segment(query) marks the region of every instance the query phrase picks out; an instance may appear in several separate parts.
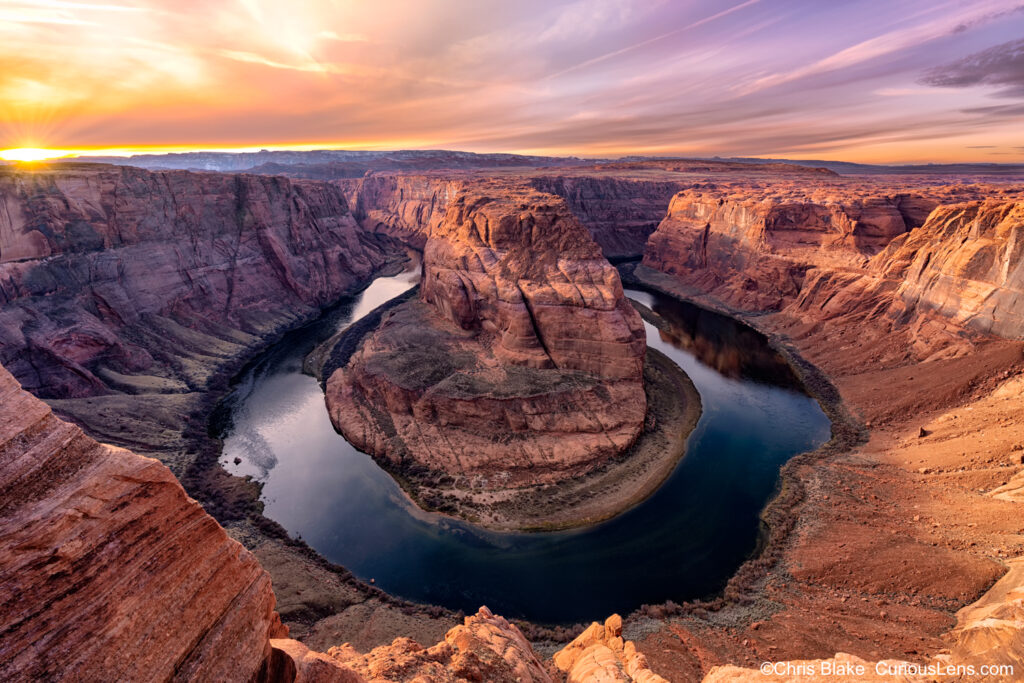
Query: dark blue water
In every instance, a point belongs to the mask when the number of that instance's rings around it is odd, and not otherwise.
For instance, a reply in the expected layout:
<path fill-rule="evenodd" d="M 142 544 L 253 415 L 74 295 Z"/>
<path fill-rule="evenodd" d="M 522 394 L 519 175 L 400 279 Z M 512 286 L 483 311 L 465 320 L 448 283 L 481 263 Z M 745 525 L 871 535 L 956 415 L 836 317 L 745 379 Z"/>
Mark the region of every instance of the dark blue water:
<path fill-rule="evenodd" d="M 614 612 L 628 613 L 642 604 L 705 597 L 719 590 L 756 546 L 759 514 L 774 490 L 780 466 L 793 455 L 818 446 L 829 438 L 830 424 L 816 402 L 804 394 L 788 368 L 759 335 L 725 317 L 648 292 L 629 291 L 627 295 L 660 313 L 672 326 L 668 333 L 647 325 L 648 343 L 673 359 L 691 377 L 702 397 L 703 414 L 688 444 L 688 452 L 666 483 L 647 501 L 608 522 L 582 530 L 537 534 L 498 534 L 422 511 L 407 501 L 389 475 L 333 431 L 318 382 L 301 373 L 302 358 L 323 338 L 416 283 L 416 271 L 383 279 L 316 324 L 292 334 L 259 358 L 224 405 L 231 417 L 225 432 L 224 459 L 235 474 L 249 474 L 264 482 L 265 513 L 328 558 L 396 596 L 471 612 L 483 604 L 507 617 L 561 624 L 603 618 Z"/>

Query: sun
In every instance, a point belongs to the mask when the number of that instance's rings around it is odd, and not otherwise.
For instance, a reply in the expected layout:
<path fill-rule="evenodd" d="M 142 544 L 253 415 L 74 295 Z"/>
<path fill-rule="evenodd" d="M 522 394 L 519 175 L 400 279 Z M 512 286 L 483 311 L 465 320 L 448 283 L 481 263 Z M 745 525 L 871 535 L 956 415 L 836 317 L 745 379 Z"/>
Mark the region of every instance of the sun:
<path fill-rule="evenodd" d="M 50 159 L 60 158 L 68 156 L 73 152 L 66 150 L 61 150 L 41 148 L 13 148 L 15 149 L 0 150 L 0 159 L 7 161 L 28 162 L 35 162 Z"/>

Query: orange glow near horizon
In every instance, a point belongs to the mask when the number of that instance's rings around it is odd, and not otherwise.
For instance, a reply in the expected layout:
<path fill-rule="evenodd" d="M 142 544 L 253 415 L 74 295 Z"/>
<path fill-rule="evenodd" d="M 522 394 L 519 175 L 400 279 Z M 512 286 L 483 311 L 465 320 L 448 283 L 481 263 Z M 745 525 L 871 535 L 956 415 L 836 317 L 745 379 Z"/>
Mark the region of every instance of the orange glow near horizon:
<path fill-rule="evenodd" d="M 0 159 L 7 161 L 28 162 L 35 162 L 67 157 L 74 153 L 68 150 L 62 150 L 39 148 L 25 147 L 27 148 L 16 148 L 4 150 L 0 150 Z"/>
<path fill-rule="evenodd" d="M 0 0 L 0 148 L 4 159 L 34 154 L 115 156 L 194 151 L 441 149 L 593 157 L 640 155 L 699 157 L 736 156 L 888 163 L 1024 161 L 1024 78 L 1017 63 L 1024 23 L 1018 0 L 973 0 L 966 2 L 821 3 L 808 0 L 693 0 L 655 3 L 648 0 L 521 0 L 515 3 L 467 3 L 454 0 L 312 0 L 302 3 L 249 0 Z"/>

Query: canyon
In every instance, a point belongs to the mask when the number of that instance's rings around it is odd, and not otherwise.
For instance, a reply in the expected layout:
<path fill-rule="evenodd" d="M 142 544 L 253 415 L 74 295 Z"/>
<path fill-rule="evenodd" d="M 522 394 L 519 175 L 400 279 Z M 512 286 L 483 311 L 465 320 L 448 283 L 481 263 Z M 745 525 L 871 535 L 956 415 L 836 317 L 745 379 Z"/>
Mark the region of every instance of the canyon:
<path fill-rule="evenodd" d="M 495 170 L 374 171 L 362 177 L 325 180 L 59 164 L 34 170 L 0 169 L 0 469 L 4 607 L 0 615 L 0 669 L 11 677 L 282 680 L 756 680 L 758 662 L 1012 664 L 1024 671 L 1018 515 L 1024 425 L 1018 413 L 1024 387 L 1024 187 L 1017 178 L 981 184 L 926 174 L 841 176 L 814 168 L 679 161 Z M 224 473 L 204 425 L 217 396 L 258 348 L 404 261 L 407 246 L 425 250 L 420 294 L 389 310 L 324 374 L 331 417 L 356 445 L 388 458 L 371 396 L 405 419 L 406 448 L 437 455 L 443 469 L 494 476 L 501 458 L 467 465 L 456 449 L 438 449 L 439 435 L 412 429 L 431 420 L 463 432 L 496 427 L 494 386 L 553 383 L 543 401 L 604 410 L 599 431 L 545 422 L 533 428 L 584 439 L 578 450 L 532 474 L 571 477 L 634 442 L 644 423 L 643 336 L 608 258 L 641 257 L 621 266 L 622 279 L 737 317 L 772 340 L 831 413 L 833 441 L 784 465 L 780 492 L 762 515 L 768 529 L 763 546 L 718 595 L 690 603 L 654 605 L 586 629 L 564 648 L 565 635 L 512 624 L 484 609 L 467 618 L 392 598 L 321 560 L 262 516 L 257 485 Z M 387 364 L 426 344 L 487 380 L 486 392 L 468 384 L 440 394 L 395 378 L 438 369 L 419 359 L 413 368 Z M 507 429 L 525 412 L 523 397 L 501 397 Z M 593 433 L 615 434 L 609 451 L 586 442 Z"/>

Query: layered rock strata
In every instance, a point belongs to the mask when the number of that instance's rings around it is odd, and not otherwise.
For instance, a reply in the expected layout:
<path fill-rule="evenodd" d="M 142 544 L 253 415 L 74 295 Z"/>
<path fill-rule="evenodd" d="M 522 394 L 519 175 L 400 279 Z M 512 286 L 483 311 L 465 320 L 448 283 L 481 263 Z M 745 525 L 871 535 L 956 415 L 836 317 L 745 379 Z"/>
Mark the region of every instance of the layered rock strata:
<path fill-rule="evenodd" d="M 1020 196 L 1011 192 L 1006 200 L 961 201 L 987 193 L 984 188 L 969 186 L 923 188 L 918 192 L 893 193 L 890 188 L 854 184 L 799 191 L 784 183 L 766 187 L 687 190 L 674 196 L 668 214 L 647 244 L 643 265 L 671 275 L 681 283 L 737 309 L 752 312 L 778 312 L 792 321 L 791 335 L 812 334 L 823 321 L 850 323 L 867 321 L 874 332 L 903 338 L 908 353 L 901 360 L 964 353 L 964 337 L 977 333 L 1016 338 L 1024 336 L 1021 299 Z"/>
<path fill-rule="evenodd" d="M 104 394 L 117 390 L 180 393 L 203 383 L 208 369 L 202 346 L 209 342 L 209 355 L 229 354 L 231 349 L 253 343 L 254 338 L 311 315 L 366 278 L 387 259 L 384 240 L 363 234 L 348 212 L 346 195 L 333 185 L 257 176 L 142 171 L 138 169 L 64 164 L 47 170 L 0 172 L 0 361 L 31 391 L 46 398 L 71 398 Z"/>
<path fill-rule="evenodd" d="M 868 259 L 896 237 L 921 224 L 938 202 L 925 196 L 905 194 L 876 195 L 842 189 L 811 191 L 784 184 L 770 187 L 687 189 L 672 198 L 667 214 L 645 248 L 643 265 L 691 280 L 704 289 L 710 289 L 737 306 L 752 310 L 776 310 L 799 294 L 808 269 L 823 265 L 838 268 L 862 267 Z"/>
<path fill-rule="evenodd" d="M 22 390 L 7 371 L 0 368 L 0 669 L 6 680 L 244 680 L 253 675 L 270 652 L 269 638 L 287 635 L 276 614 L 269 574 L 185 493 L 169 470 L 156 461 L 95 442 L 77 427 L 57 419 L 46 405 Z"/>
<path fill-rule="evenodd" d="M 345 572 L 311 560 L 281 529 L 261 518 L 258 486 L 229 475 L 218 466 L 216 444 L 207 437 L 207 416 L 233 373 L 279 333 L 315 316 L 323 307 L 367 283 L 382 267 L 405 254 L 389 237 L 364 233 L 349 214 L 346 195 L 334 185 L 241 175 L 155 172 L 80 163 L 12 168 L 0 170 L 0 359 L 30 391 L 47 399 L 59 415 L 72 418 L 92 436 L 160 459 L 236 538 L 243 539 L 275 577 L 281 612 L 298 633 L 331 639 L 339 624 L 356 624 L 345 636 L 366 646 L 388 641 L 400 632 L 433 639 L 451 625 L 450 617 L 409 616 Z M 373 627 L 362 626 L 371 614 Z"/>
<path fill-rule="evenodd" d="M 0 360 L 25 387 L 106 440 L 159 455 L 180 477 L 191 462 L 178 451 L 188 414 L 200 409 L 205 393 L 225 370 L 236 366 L 273 335 L 311 317 L 362 283 L 400 251 L 385 237 L 364 234 L 349 213 L 345 193 L 332 185 L 258 176 L 143 171 L 139 169 L 67 164 L 30 171 L 10 169 L 0 173 Z"/>
<path fill-rule="evenodd" d="M 344 367 L 330 373 L 325 390 L 333 423 L 358 447 L 407 472 L 422 469 L 437 475 L 464 477 L 485 488 L 505 488 L 557 480 L 585 472 L 630 446 L 643 427 L 645 408 L 642 375 L 646 339 L 640 318 L 626 300 L 617 274 L 560 199 L 518 186 L 487 184 L 463 192 L 450 202 L 444 221 L 431 231 L 425 250 L 421 298 L 390 311 Z"/>

